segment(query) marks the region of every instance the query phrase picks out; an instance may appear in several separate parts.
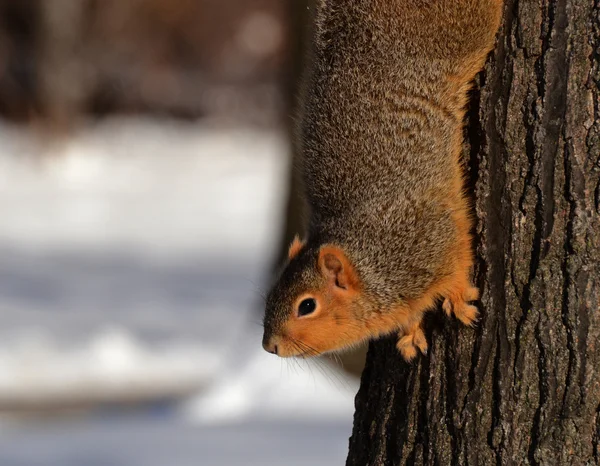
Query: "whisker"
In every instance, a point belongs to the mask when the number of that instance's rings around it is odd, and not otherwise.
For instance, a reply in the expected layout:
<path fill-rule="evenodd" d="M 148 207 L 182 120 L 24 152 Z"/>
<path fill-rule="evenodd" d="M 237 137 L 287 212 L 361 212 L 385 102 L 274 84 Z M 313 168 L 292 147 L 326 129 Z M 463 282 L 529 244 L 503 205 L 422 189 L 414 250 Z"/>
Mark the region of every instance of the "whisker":
<path fill-rule="evenodd" d="M 324 361 L 318 357 L 312 359 L 319 368 L 321 372 L 327 378 L 335 385 L 337 386 L 334 380 L 330 377 L 334 377 L 338 383 L 346 388 L 351 388 L 347 380 L 335 372 L 331 370 L 331 366 L 326 366 Z M 309 351 L 318 356 L 321 356 L 316 350 L 309 345 L 303 342 L 298 342 Z M 339 366 L 343 368 L 343 364 L 338 354 L 334 353 L 330 353 L 336 360 L 339 364 Z"/>
<path fill-rule="evenodd" d="M 266 291 L 262 289 L 251 279 L 247 277 L 244 278 L 253 285 L 253 287 L 252 291 L 257 294 L 266 302 Z"/>
<path fill-rule="evenodd" d="M 311 361 L 316 367 L 323 376 L 331 383 L 335 386 L 339 388 L 339 385 L 343 385 L 349 388 L 347 381 L 343 382 L 339 375 L 331 371 L 331 367 L 327 367 L 324 361 L 318 357 L 311 359 Z M 309 345 L 301 341 L 296 340 L 295 343 L 296 346 L 304 349 L 307 354 L 311 354 L 316 356 L 320 355 L 316 350 Z M 307 364 L 310 365 L 310 362 L 307 361 Z"/>

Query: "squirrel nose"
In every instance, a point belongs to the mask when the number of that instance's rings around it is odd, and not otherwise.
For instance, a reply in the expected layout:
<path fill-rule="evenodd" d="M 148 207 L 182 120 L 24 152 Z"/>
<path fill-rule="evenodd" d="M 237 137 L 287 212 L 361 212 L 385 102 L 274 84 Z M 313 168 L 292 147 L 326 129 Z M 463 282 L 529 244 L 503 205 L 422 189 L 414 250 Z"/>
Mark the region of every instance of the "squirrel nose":
<path fill-rule="evenodd" d="M 263 348 L 268 352 L 272 354 L 278 354 L 278 348 L 277 343 L 275 338 L 271 338 L 268 340 L 263 341 Z"/>

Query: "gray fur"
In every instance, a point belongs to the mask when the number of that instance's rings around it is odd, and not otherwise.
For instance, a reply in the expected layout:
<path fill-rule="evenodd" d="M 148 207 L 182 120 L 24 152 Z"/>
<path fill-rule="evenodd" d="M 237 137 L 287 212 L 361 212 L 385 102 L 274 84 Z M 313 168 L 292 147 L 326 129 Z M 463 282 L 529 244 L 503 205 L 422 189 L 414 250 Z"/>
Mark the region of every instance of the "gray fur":
<path fill-rule="evenodd" d="M 455 95 L 450 93 L 450 77 L 464 73 L 465 62 L 482 60 L 493 44 L 495 29 L 491 24 L 499 0 L 322 0 L 316 15 L 316 31 L 310 69 L 304 84 L 298 134 L 302 152 L 301 167 L 306 197 L 311 212 L 307 232 L 307 244 L 298 257 L 290 262 L 269 297 L 265 322 L 285 319 L 292 299 L 310 282 L 312 287 L 319 281 L 316 260 L 320 246 L 327 244 L 341 246 L 358 272 L 371 308 L 384 312 L 409 299 L 418 298 L 438 278 L 447 273 L 458 232 L 447 200 L 463 197 L 452 182 L 460 168 L 453 153 L 453 141 L 462 131 L 467 84 L 474 76 L 465 76 L 464 87 Z"/>

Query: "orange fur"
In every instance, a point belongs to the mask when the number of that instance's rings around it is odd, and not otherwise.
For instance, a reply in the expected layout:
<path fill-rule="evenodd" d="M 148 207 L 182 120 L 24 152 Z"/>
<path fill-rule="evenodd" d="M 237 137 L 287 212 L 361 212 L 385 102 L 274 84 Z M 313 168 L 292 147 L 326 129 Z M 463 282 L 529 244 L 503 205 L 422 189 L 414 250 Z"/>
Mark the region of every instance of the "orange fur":
<path fill-rule="evenodd" d="M 298 235 L 296 235 L 290 245 L 288 252 L 288 257 L 290 260 L 294 258 L 300 251 L 304 246 L 305 242 L 300 240 Z"/>
<path fill-rule="evenodd" d="M 398 344 L 398 348 L 407 361 L 415 357 L 417 348 L 424 353 L 427 349 L 427 343 L 422 343 L 422 332 L 420 325 L 423 313 L 434 308 L 436 303 L 440 298 L 444 299 L 443 308 L 448 316 L 454 314 L 464 325 L 471 326 L 475 324 L 478 313 L 477 308 L 467 302 L 478 300 L 479 294 L 478 289 L 472 285 L 470 278 L 471 270 L 473 263 L 473 255 L 471 247 L 471 222 L 466 209 L 466 202 L 461 195 L 455 210 L 454 217 L 458 232 L 458 238 L 454 256 L 449 259 L 450 273 L 436 282 L 418 299 L 409 302 L 410 313 L 417 323 L 405 325 L 408 330 L 400 333 Z M 410 341 L 414 345 L 410 348 Z"/>
<path fill-rule="evenodd" d="M 470 272 L 473 262 L 470 233 L 471 223 L 464 205 L 456 205 L 455 218 L 459 233 L 455 255 L 448 260 L 451 273 L 436 282 L 418 299 L 409 301 L 390 312 L 382 312 L 359 320 L 353 313 L 353 309 L 360 307 L 362 287 L 356 272 L 341 249 L 328 245 L 322 247 L 319 256 L 319 265 L 324 279 L 322 288 L 308 291 L 295 299 L 294 308 L 306 297 L 314 297 L 319 305 L 315 314 L 303 317 L 292 316 L 286 324 L 283 332 L 277 337 L 278 355 L 282 357 L 296 356 L 307 357 L 353 346 L 367 339 L 398 332 L 398 350 L 407 361 L 412 360 L 420 352 L 426 354 L 428 346 L 421 324 L 424 313 L 433 309 L 440 298 L 444 299 L 443 308 L 448 315 L 454 314 L 463 324 L 473 326 L 477 316 L 477 308 L 467 302 L 477 300 L 479 294 L 477 288 L 473 287 L 470 280 Z M 457 202 L 464 204 L 464 200 L 460 197 Z"/>
<path fill-rule="evenodd" d="M 421 351 L 423 354 L 427 354 L 428 346 L 427 341 L 419 321 L 411 325 L 400 337 L 397 344 L 397 348 L 401 353 L 405 360 L 409 361 L 417 356 L 417 349 Z"/>
<path fill-rule="evenodd" d="M 303 299 L 310 297 L 315 298 L 318 304 L 315 313 L 307 316 L 299 317 L 293 314 L 288 320 L 282 333 L 277 339 L 278 355 L 283 357 L 296 356 L 306 357 L 321 354 L 336 349 L 347 347 L 367 338 L 374 333 L 363 326 L 356 323 L 356 319 L 351 315 L 352 309 L 359 304 L 361 297 L 361 283 L 353 267 L 341 249 L 330 245 L 325 245 L 320 250 L 318 263 L 323 279 L 322 285 L 319 289 L 309 290 L 296 298 L 293 305 L 295 310 Z"/>

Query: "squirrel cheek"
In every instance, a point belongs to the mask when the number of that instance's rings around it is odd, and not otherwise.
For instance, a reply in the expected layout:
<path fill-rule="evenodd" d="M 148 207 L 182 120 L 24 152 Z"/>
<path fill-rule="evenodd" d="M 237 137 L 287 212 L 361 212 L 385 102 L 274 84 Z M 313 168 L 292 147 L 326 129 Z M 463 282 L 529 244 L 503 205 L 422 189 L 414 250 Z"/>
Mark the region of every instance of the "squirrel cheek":
<path fill-rule="evenodd" d="M 307 349 L 309 353 L 316 353 L 309 356 L 314 356 L 323 351 L 321 340 L 321 336 L 323 324 L 320 318 L 319 320 L 301 321 L 289 322 L 286 329 L 286 334 L 289 338 L 290 346 L 295 346 L 299 349 Z"/>

